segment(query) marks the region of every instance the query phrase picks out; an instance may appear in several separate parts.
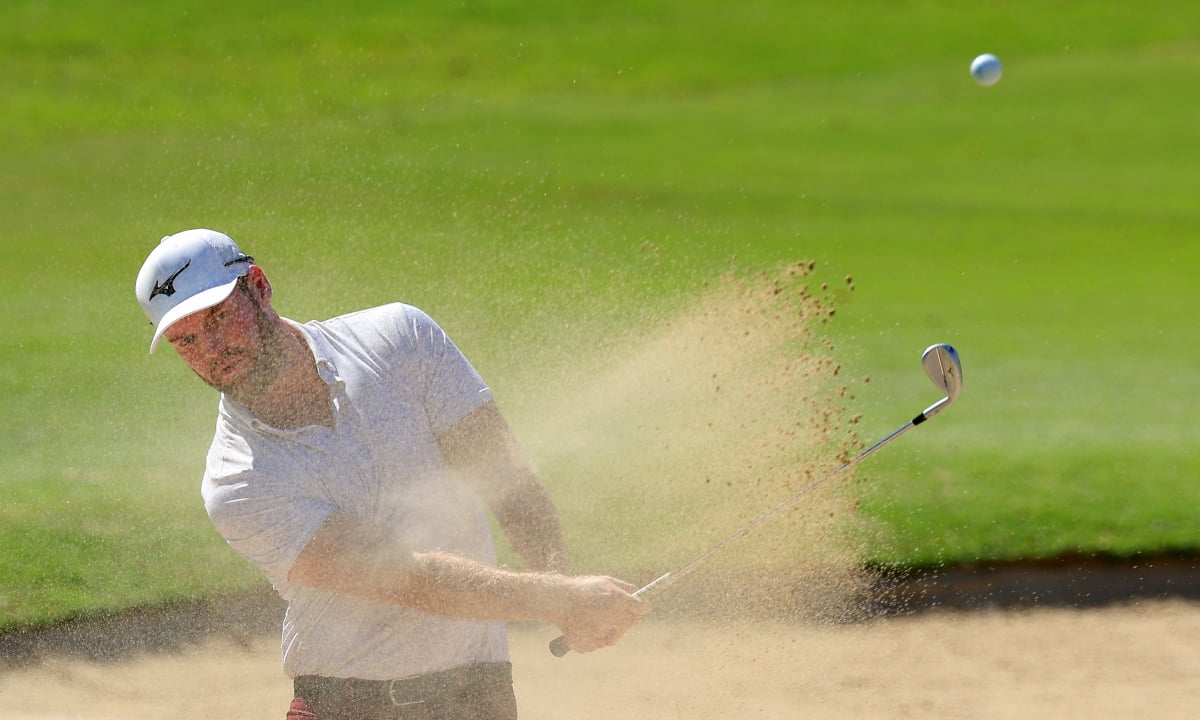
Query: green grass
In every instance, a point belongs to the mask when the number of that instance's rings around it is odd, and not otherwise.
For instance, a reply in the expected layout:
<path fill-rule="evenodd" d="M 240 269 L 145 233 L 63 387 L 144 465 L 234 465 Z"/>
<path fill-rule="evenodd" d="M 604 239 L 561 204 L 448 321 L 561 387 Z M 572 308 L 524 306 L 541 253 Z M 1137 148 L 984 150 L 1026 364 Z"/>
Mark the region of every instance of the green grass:
<path fill-rule="evenodd" d="M 1193 270 L 1198 266 L 1196 124 L 1186 96 L 1200 66 L 1193 33 L 1200 10 L 1189 3 L 1114 4 L 808 3 L 777 2 L 469 3 L 241 3 L 17 2 L 0 6 L 0 158 L 1 328 L 0 587 L 0 625 L 38 623 L 88 611 L 253 586 L 260 582 L 207 525 L 197 491 L 216 401 L 169 352 L 146 358 L 148 328 L 131 295 L 136 268 L 161 234 L 204 225 L 229 231 L 269 267 L 281 311 L 302 320 L 401 298 L 438 316 L 487 376 L 520 431 L 538 425 L 538 380 L 622 343 L 621 321 L 680 304 L 731 263 L 756 268 L 811 257 L 832 284 L 851 274 L 856 284 L 827 328 L 851 377 L 870 376 L 853 401 L 864 440 L 882 436 L 936 398 L 917 367 L 917 353 L 934 340 L 959 346 L 967 384 L 960 403 L 862 468 L 863 511 L 884 529 L 870 540 L 864 561 L 908 565 L 1098 552 L 1121 554 L 1195 550 L 1197 445 Z M 594 516 L 598 502 L 618 524 L 628 487 L 580 484 L 536 446 L 583 567 L 641 573 L 639 544 L 654 543 L 673 527 L 607 526 Z M 1006 77 L 992 89 L 973 86 L 966 70 L 972 56 L 989 50 L 1005 61 Z"/>

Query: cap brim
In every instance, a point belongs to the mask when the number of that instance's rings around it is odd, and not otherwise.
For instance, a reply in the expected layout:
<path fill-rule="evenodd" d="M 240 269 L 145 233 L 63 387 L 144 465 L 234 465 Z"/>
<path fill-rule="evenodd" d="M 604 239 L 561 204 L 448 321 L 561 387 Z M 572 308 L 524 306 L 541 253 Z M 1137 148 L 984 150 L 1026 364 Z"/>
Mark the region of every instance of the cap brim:
<path fill-rule="evenodd" d="M 200 292 L 175 306 L 163 315 L 158 324 L 150 345 L 149 352 L 153 353 L 162 336 L 169 327 L 186 316 L 219 304 L 229 296 L 240 278 L 236 278 L 225 284 Z"/>

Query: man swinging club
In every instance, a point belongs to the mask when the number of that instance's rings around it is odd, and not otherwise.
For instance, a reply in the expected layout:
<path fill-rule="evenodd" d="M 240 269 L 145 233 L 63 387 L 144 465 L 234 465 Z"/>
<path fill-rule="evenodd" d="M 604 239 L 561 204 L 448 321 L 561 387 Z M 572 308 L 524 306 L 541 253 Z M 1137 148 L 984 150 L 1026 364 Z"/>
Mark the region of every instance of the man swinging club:
<path fill-rule="evenodd" d="M 381 718 L 516 718 L 504 621 L 539 620 L 557 624 L 572 649 L 583 653 L 613 644 L 650 609 L 646 601 L 632 595 L 634 585 L 606 576 L 567 576 L 565 547 L 555 507 L 480 376 L 438 325 L 424 312 L 399 302 L 304 325 L 279 316 L 272 307 L 272 287 L 263 270 L 225 234 L 200 228 L 165 237 L 144 262 L 136 282 L 136 296 L 154 327 L 151 353 L 164 337 L 198 376 L 221 393 L 215 434 L 207 458 L 201 491 L 211 520 L 232 547 L 260 568 L 287 604 L 282 637 L 283 668 L 294 680 L 295 696 L 286 717 L 326 720 Z M 498 569 L 487 516 L 489 509 L 528 571 Z"/>

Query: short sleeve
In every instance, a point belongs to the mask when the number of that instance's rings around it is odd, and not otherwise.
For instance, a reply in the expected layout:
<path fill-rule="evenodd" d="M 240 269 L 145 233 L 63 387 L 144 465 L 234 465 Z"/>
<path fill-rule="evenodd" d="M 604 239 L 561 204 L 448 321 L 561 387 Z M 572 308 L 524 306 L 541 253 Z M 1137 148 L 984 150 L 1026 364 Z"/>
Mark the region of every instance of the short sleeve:
<path fill-rule="evenodd" d="M 287 586 L 287 575 L 300 552 L 336 507 L 306 492 L 302 486 L 279 474 L 258 471 L 248 453 L 244 452 L 239 438 L 218 431 L 210 448 L 202 490 L 206 510 L 213 524 L 234 550 L 258 567 L 278 591 Z"/>
<path fill-rule="evenodd" d="M 478 372 L 441 327 L 426 313 L 410 306 L 404 306 L 402 332 L 413 340 L 421 358 L 424 403 L 431 429 L 437 435 L 443 433 L 472 411 L 492 398 L 490 390 Z"/>

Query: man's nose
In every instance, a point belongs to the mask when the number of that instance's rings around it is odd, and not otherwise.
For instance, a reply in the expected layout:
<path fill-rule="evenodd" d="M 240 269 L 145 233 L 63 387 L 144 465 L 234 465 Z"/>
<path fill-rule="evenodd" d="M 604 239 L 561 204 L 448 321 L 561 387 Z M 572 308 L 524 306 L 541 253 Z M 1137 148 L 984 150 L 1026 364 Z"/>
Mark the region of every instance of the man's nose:
<path fill-rule="evenodd" d="M 216 332 L 204 333 L 204 346 L 210 356 L 219 356 L 226 348 L 226 344 L 222 335 Z"/>

